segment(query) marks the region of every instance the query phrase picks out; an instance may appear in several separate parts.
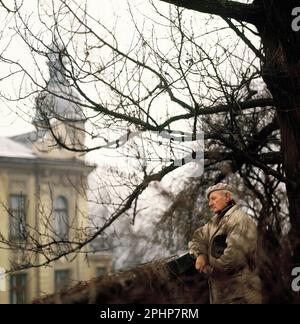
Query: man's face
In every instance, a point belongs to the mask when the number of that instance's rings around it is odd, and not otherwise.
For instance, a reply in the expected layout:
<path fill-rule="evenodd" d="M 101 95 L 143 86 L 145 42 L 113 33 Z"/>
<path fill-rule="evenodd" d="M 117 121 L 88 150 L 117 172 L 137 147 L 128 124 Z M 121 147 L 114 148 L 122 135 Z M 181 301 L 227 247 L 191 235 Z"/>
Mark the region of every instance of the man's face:
<path fill-rule="evenodd" d="M 215 213 L 218 213 L 224 209 L 227 205 L 227 204 L 230 200 L 231 199 L 230 194 L 221 192 L 219 191 L 213 191 L 209 196 L 209 206 L 211 210 Z"/>

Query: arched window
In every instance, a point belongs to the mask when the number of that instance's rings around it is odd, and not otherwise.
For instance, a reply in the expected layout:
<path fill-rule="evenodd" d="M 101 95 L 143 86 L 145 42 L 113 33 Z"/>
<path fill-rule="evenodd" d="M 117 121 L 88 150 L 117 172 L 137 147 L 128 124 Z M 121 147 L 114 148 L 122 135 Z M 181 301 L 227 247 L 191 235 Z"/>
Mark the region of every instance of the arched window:
<path fill-rule="evenodd" d="M 61 197 L 56 198 L 54 202 L 54 227 L 55 233 L 59 239 L 68 239 L 69 230 L 69 226 L 68 207 L 67 201 L 64 197 L 60 196 Z"/>
<path fill-rule="evenodd" d="M 25 196 L 21 194 L 22 195 L 11 195 L 10 198 L 10 211 L 9 209 L 10 215 L 10 238 L 14 240 L 16 239 L 18 240 L 22 240 L 26 239 L 26 229 L 25 225 L 26 221 L 26 205 L 25 207 L 26 201 Z"/>

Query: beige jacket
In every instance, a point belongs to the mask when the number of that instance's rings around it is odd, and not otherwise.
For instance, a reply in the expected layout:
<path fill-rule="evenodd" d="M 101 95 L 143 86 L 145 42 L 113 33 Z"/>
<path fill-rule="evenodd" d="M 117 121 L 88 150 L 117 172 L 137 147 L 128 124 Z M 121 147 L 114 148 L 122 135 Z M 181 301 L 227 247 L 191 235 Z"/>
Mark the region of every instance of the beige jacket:
<path fill-rule="evenodd" d="M 222 218 L 215 216 L 205 225 L 197 229 L 194 234 L 192 241 L 188 244 L 190 253 L 195 255 L 196 257 L 201 254 L 205 255 L 210 269 L 209 279 L 210 295 L 210 302 L 214 304 L 225 303 L 261 303 L 261 283 L 256 270 L 257 231 L 254 222 L 240 209 L 238 205 L 234 205 L 231 209 L 228 210 Z"/>

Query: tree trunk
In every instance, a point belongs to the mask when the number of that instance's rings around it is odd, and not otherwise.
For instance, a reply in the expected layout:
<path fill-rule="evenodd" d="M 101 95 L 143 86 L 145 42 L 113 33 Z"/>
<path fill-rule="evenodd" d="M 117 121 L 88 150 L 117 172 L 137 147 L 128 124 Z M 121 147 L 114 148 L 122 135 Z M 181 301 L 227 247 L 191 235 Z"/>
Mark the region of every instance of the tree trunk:
<path fill-rule="evenodd" d="M 286 176 L 289 181 L 286 186 L 289 203 L 289 210 L 291 226 L 290 236 L 293 252 L 292 260 L 293 266 L 300 265 L 300 78 L 300 34 L 292 30 L 291 23 L 293 18 L 291 15 L 292 10 L 296 5 L 298 1 L 291 1 L 288 3 L 282 0 L 274 1 L 263 0 L 257 2 L 261 2 L 265 10 L 265 19 L 258 24 L 257 27 L 260 33 L 264 47 L 266 57 L 263 67 L 263 77 L 269 89 L 273 96 L 275 102 L 282 141 L 282 150 L 284 158 L 284 169 Z"/>
<path fill-rule="evenodd" d="M 293 263 L 300 263 L 300 178 L 300 83 L 298 78 L 292 75 L 296 67 L 288 67 L 286 74 L 276 75 L 275 67 L 274 66 L 272 75 L 265 75 L 264 78 L 268 87 L 271 92 L 276 103 L 278 121 L 281 133 L 282 144 L 282 148 L 284 159 L 284 168 L 286 176 L 289 181 L 286 185 L 287 192 L 289 203 L 289 214 L 292 228 L 290 234 L 291 241 L 293 248 Z M 298 67 L 299 74 L 300 76 L 300 70 Z"/>

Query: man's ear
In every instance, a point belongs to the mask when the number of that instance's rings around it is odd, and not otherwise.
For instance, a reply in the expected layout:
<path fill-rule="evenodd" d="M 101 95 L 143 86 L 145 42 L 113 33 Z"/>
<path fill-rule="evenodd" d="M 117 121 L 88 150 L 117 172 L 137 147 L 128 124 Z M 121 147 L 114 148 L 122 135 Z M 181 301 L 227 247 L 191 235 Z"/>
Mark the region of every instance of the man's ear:
<path fill-rule="evenodd" d="M 230 193 L 226 192 L 225 195 L 226 202 L 229 202 L 232 198 Z"/>

